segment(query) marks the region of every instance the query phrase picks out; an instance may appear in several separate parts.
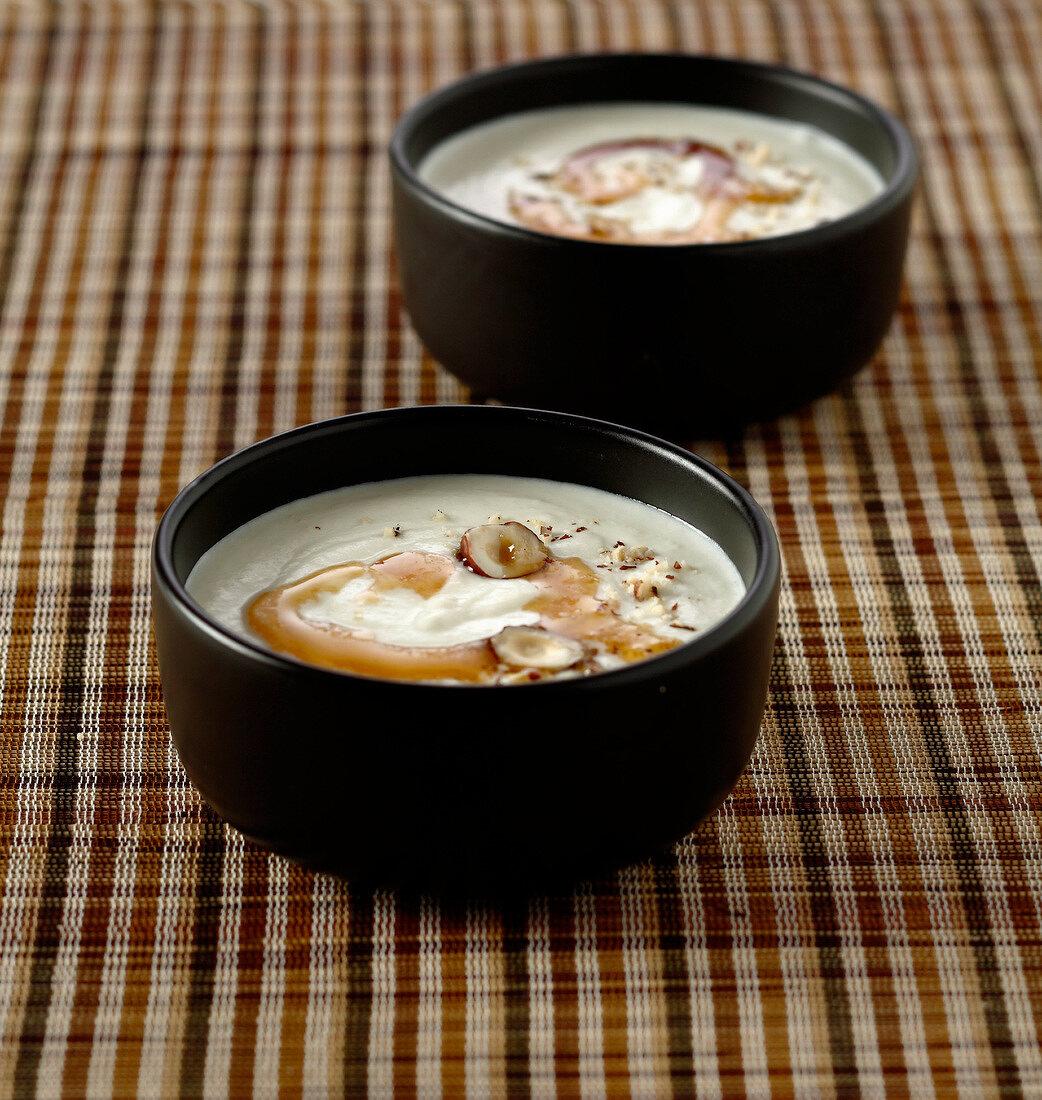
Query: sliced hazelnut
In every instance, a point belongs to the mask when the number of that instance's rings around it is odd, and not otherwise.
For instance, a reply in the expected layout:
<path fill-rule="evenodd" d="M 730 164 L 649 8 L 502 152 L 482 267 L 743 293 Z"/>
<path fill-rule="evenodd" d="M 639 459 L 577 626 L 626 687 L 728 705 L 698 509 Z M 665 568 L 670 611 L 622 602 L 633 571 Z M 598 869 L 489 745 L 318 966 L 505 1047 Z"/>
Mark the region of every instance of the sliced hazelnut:
<path fill-rule="evenodd" d="M 516 668 L 535 668 L 545 670 L 561 670 L 577 664 L 585 655 L 585 648 L 581 641 L 532 626 L 508 626 L 489 640 L 498 659 L 509 666 Z"/>
<path fill-rule="evenodd" d="M 514 520 L 502 523 L 481 525 L 469 529 L 462 537 L 459 549 L 459 558 L 477 574 L 497 579 L 516 578 L 530 574 L 542 567 L 548 557 L 547 549 L 531 529 Z"/>

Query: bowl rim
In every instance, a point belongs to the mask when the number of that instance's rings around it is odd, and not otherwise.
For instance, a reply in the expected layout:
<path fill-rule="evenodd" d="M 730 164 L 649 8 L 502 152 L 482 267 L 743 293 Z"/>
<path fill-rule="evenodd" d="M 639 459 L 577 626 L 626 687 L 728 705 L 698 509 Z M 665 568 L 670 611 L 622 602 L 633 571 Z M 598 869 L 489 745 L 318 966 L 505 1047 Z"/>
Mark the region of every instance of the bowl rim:
<path fill-rule="evenodd" d="M 825 242 L 877 221 L 905 202 L 916 186 L 920 170 L 920 159 L 916 144 L 906 125 L 893 113 L 858 91 L 817 75 L 782 64 L 718 54 L 679 51 L 569 53 L 481 68 L 432 90 L 408 107 L 395 123 L 387 150 L 393 175 L 425 201 L 450 218 L 500 237 L 580 249 L 648 250 L 682 254 L 692 248 L 701 253 L 776 252 L 812 242 Z M 410 134 L 435 112 L 469 94 L 504 84 L 518 76 L 544 70 L 625 65 L 651 60 L 720 66 L 739 74 L 794 83 L 832 100 L 841 100 L 871 117 L 890 140 L 895 150 L 895 166 L 881 193 L 842 216 L 819 225 L 774 236 L 739 241 L 691 243 L 633 243 L 566 238 L 501 221 L 457 203 L 425 182 L 405 150 Z"/>
<path fill-rule="evenodd" d="M 300 425 L 259 440 L 220 459 L 181 488 L 162 513 L 153 536 L 150 557 L 154 603 L 157 588 L 209 639 L 275 671 L 314 678 L 329 684 L 345 681 L 369 686 L 369 691 L 466 692 L 512 688 L 550 693 L 599 690 L 598 685 L 633 683 L 652 680 L 695 662 L 729 643 L 752 625 L 769 602 L 776 599 L 780 582 L 781 560 L 777 536 L 763 509 L 739 482 L 711 462 L 678 445 L 625 425 L 572 413 L 506 405 L 441 404 L 405 406 L 349 413 Z M 320 666 L 277 651 L 233 631 L 211 616 L 189 593 L 174 564 L 174 544 L 177 531 L 198 500 L 257 457 L 295 445 L 307 437 L 338 433 L 362 422 L 413 418 L 430 420 L 449 415 L 468 417 L 507 417 L 555 422 L 564 430 L 590 431 L 641 449 L 648 449 L 692 470 L 726 496 L 751 529 L 756 553 L 755 569 L 741 600 L 726 616 L 694 638 L 666 652 L 618 668 L 570 679 L 553 678 L 519 685 L 473 684 L 394 680 Z"/>

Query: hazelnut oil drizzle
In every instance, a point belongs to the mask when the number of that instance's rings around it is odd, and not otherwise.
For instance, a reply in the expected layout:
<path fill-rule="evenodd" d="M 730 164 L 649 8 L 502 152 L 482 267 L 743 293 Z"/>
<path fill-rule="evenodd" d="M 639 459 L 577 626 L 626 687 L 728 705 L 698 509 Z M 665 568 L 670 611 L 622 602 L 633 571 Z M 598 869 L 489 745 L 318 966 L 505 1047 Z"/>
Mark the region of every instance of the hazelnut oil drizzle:
<path fill-rule="evenodd" d="M 647 629 L 623 620 L 597 597 L 598 577 L 591 567 L 578 558 L 554 559 L 529 578 L 541 591 L 526 607 L 540 614 L 540 623 L 544 628 L 574 638 L 597 644 L 604 650 L 630 663 L 673 648 L 678 643 L 661 637 Z"/>
<path fill-rule="evenodd" d="M 338 591 L 346 582 L 365 575 L 373 581 L 365 597 L 379 599 L 379 593 L 398 587 L 408 588 L 427 600 L 443 586 L 460 563 L 442 554 L 408 552 L 395 554 L 370 565 L 354 562 L 329 567 L 302 579 L 260 594 L 246 607 L 246 623 L 272 648 L 320 666 L 382 678 L 413 681 L 450 680 L 471 683 L 494 683 L 504 671 L 488 639 L 450 646 L 400 646 L 386 643 L 336 624 L 310 621 L 301 614 L 302 608 L 321 593 Z M 552 558 L 528 578 L 538 590 L 525 609 L 538 613 L 542 627 L 578 640 L 630 662 L 673 648 L 678 643 L 620 618 L 597 597 L 598 578 L 595 571 L 578 558 Z"/>
<path fill-rule="evenodd" d="M 491 681 L 498 663 L 486 640 L 454 646 L 432 647 L 390 645 L 335 624 L 311 622 L 303 617 L 300 609 L 310 600 L 324 592 L 335 592 L 349 581 L 365 574 L 372 578 L 372 595 L 398 586 L 410 589 L 427 599 L 443 585 L 456 565 L 443 555 L 408 552 L 394 555 L 368 566 L 361 563 L 348 563 L 326 568 L 300 580 L 262 593 L 248 606 L 246 615 L 249 626 L 272 648 L 317 665 L 378 677 L 400 680 L 426 680 L 453 679 L 474 683 Z"/>

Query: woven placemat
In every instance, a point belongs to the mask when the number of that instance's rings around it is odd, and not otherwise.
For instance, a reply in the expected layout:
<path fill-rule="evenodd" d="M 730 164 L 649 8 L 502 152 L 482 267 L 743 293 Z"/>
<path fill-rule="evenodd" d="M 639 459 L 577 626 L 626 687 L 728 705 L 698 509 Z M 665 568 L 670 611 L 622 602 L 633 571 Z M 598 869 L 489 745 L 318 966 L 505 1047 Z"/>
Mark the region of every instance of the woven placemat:
<path fill-rule="evenodd" d="M 1041 9 L 1036 0 L 726 0 L 704 3 L 490 0 L 315 3 L 0 5 L 0 799 L 0 1096 L 407 1095 L 413 1096 L 1042 1096 L 1042 823 L 1040 811 L 1042 577 L 1042 193 Z M 423 93 L 473 69 L 521 58 L 602 50 L 680 49 L 782 61 L 858 89 L 904 117 L 922 148 L 924 171 L 900 312 L 878 358 L 840 391 L 798 414 L 692 447 L 748 485 L 778 528 L 785 569 L 772 691 L 756 756 L 731 797 L 707 823 L 660 857 L 553 896 L 465 904 L 368 892 L 267 855 L 218 821 L 188 784 L 169 742 L 151 642 L 147 551 L 158 515 L 185 482 L 225 453 L 296 423 L 384 405 L 464 401 L 470 396 L 423 351 L 403 314 L 391 252 L 386 144 L 396 117 Z"/>

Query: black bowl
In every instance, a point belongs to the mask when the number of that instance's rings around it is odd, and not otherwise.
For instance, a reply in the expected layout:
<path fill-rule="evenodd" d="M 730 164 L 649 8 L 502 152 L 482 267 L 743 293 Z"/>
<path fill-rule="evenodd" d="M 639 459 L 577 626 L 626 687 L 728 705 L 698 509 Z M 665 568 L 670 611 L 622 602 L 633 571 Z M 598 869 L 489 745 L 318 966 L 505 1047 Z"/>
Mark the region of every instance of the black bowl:
<path fill-rule="evenodd" d="M 724 58 L 675 54 L 616 54 L 555 58 L 480 72 L 435 92 L 412 107 L 399 121 L 390 144 L 395 240 L 404 303 L 419 336 L 431 354 L 479 395 L 514 403 L 570 410 L 624 421 L 675 437 L 721 432 L 792 409 L 834 387 L 872 359 L 891 321 L 899 294 L 919 158 L 906 128 L 886 111 L 852 91 L 782 67 Z M 417 173 L 426 155 L 442 140 L 472 126 L 514 112 L 573 103 L 639 101 L 701 104 L 744 110 L 814 125 L 861 153 L 881 173 L 886 187 L 875 199 L 830 224 L 773 238 L 717 244 L 635 245 L 563 239 L 494 221 L 455 204 L 422 181 Z"/>
<path fill-rule="evenodd" d="M 248 836 L 285 855 L 362 882 L 435 887 L 532 883 L 580 875 L 646 855 L 686 834 L 724 799 L 749 760 L 762 718 L 776 623 L 780 559 L 773 531 L 755 501 L 727 475 L 685 450 L 626 428 L 564 414 L 503 407 L 433 406 L 360 413 L 309 425 L 268 439 L 226 458 L 181 491 L 159 522 L 152 554 L 154 630 L 171 734 L 189 777 L 216 812 Z M 487 687 L 390 682 L 313 667 L 235 635 L 208 616 L 186 592 L 185 581 L 200 555 L 241 524 L 291 500 L 348 484 L 439 472 L 497 472 L 579 482 L 640 499 L 694 523 L 718 542 L 736 563 L 748 590 L 729 617 L 686 645 L 641 663 L 582 679 Z"/>

